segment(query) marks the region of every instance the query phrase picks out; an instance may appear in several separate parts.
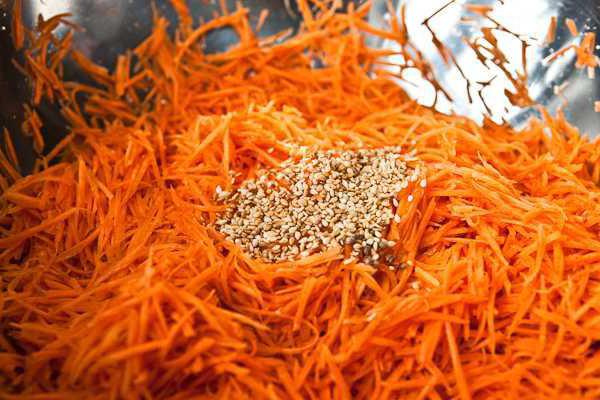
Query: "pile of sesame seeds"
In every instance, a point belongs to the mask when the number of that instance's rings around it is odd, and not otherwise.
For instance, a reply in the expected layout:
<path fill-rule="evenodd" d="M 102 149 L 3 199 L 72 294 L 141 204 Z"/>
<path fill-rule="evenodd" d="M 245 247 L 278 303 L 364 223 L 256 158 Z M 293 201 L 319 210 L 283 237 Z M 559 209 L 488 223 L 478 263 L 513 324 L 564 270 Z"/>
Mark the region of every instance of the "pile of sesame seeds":
<path fill-rule="evenodd" d="M 217 198 L 229 205 L 227 210 L 216 222 L 217 229 L 252 256 L 270 262 L 288 261 L 320 252 L 335 246 L 348 246 L 352 257 L 369 264 L 380 264 L 380 252 L 396 244 L 384 238 L 392 218 L 398 223 L 401 217 L 397 212 L 397 196 L 412 183 L 420 178 L 421 172 L 414 158 L 401 154 L 399 147 L 378 149 L 311 151 L 306 151 L 297 158 L 288 159 L 275 171 L 262 171 L 257 179 L 247 180 L 233 194 L 226 193 L 217 188 Z"/>

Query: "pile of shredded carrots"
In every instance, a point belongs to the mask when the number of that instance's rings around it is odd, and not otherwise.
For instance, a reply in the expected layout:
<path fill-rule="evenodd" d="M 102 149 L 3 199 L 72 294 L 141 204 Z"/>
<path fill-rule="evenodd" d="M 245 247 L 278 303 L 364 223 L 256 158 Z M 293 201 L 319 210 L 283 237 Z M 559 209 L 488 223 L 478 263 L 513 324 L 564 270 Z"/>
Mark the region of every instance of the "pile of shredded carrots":
<path fill-rule="evenodd" d="M 22 69 L 33 78 L 33 95 L 58 101 L 71 127 L 62 143 L 41 157 L 33 174 L 21 177 L 17 155 L 9 144 L 0 159 L 2 169 L 0 211 L 0 397 L 8 399 L 193 399 L 212 398 L 297 399 L 600 398 L 600 145 L 583 137 L 561 117 L 544 116 L 520 132 L 486 121 L 482 127 L 463 117 L 442 115 L 409 99 L 396 83 L 384 50 L 367 48 L 363 33 L 384 36 L 408 47 L 407 33 L 402 22 L 392 19 L 389 31 L 378 30 L 364 23 L 369 4 L 338 13 L 330 2 L 299 3 L 304 23 L 298 35 L 258 39 L 245 9 L 240 8 L 195 28 L 182 1 L 176 1 L 181 23 L 174 39 L 168 37 L 166 19 L 156 14 L 153 34 L 135 50 L 120 57 L 113 73 L 69 49 L 71 35 L 58 39 L 50 34 L 63 15 L 22 34 L 29 46 Z M 268 265 L 249 258 L 214 229 L 213 223 L 223 208 L 214 201 L 215 187 L 231 190 L 261 169 L 276 165 L 288 157 L 288 142 L 324 149 L 402 146 L 427 164 L 427 187 L 412 187 L 413 201 L 401 200 L 402 220 L 391 225 L 387 238 L 399 242 L 395 250 L 407 267 L 394 270 L 345 261 L 337 249 L 292 262 Z M 201 42 L 208 31 L 227 26 L 234 28 L 241 42 L 222 54 L 203 54 Z M 60 63 L 68 56 L 84 68 L 96 84 L 64 82 Z M 44 147 L 34 107 L 29 109 L 28 132 Z M 428 71 L 408 50 L 406 59 Z"/>
<path fill-rule="evenodd" d="M 595 79 L 595 69 L 600 66 L 600 58 L 595 55 L 596 48 L 596 34 L 592 32 L 581 33 L 582 38 L 578 44 L 570 44 L 563 47 L 557 51 L 552 53 L 546 58 L 545 62 L 552 62 L 562 57 L 570 51 L 574 50 L 576 56 L 575 67 L 579 69 L 585 68 L 589 79 Z M 548 44 L 555 40 L 556 35 L 557 23 L 556 17 L 552 17 L 546 37 L 546 43 Z M 567 18 L 564 22 L 572 37 L 580 37 L 580 33 L 574 20 Z"/>

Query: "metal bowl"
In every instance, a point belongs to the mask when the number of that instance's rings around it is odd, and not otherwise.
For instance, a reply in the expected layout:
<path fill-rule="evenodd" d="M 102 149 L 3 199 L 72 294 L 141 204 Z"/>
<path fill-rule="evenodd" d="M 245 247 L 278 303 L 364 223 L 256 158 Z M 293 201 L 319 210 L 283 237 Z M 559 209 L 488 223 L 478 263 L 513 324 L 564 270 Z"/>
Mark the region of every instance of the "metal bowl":
<path fill-rule="evenodd" d="M 430 25 L 436 34 L 451 50 L 466 73 L 480 80 L 490 79 L 494 74 L 494 66 L 479 64 L 462 38 L 473 38 L 485 24 L 485 20 L 475 18 L 473 24 L 465 25 L 462 18 L 470 16 L 464 1 L 430 0 L 398 0 L 400 4 L 405 4 L 409 29 L 413 41 L 433 65 L 439 79 L 452 97 L 452 102 L 441 102 L 435 106 L 442 112 L 453 112 L 480 120 L 486 112 L 484 104 L 476 98 L 472 103 L 467 100 L 466 83 L 455 66 L 445 64 L 432 44 L 431 35 L 421 22 L 441 7 L 448 6 L 430 21 Z M 65 12 L 71 13 L 73 21 L 84 29 L 74 35 L 74 46 L 93 60 L 108 67 L 112 67 L 118 55 L 135 46 L 151 32 L 152 12 L 146 0 L 23 0 L 23 12 L 26 23 L 32 24 L 39 14 L 48 17 Z M 556 40 L 550 47 L 532 45 L 528 51 L 528 89 L 534 101 L 554 111 L 563 106 L 568 119 L 583 132 L 593 136 L 600 135 L 600 113 L 594 113 L 594 102 L 600 100 L 600 72 L 595 80 L 589 79 L 584 71 L 575 69 L 573 60 L 567 57 L 547 66 L 543 61 L 547 55 L 571 41 L 576 41 L 560 23 Z M 600 36 L 600 2 L 596 0 L 506 0 L 500 3 L 494 0 L 479 0 L 477 4 L 495 4 L 494 16 L 497 22 L 536 41 L 544 38 L 551 15 L 556 15 L 560 21 L 567 17 L 574 19 L 579 26 Z M 11 0 L 0 0 L 0 128 L 7 127 L 11 133 L 21 159 L 24 172 L 31 170 L 35 156 L 30 141 L 19 134 L 22 120 L 22 104 L 28 101 L 29 93 L 25 80 L 12 65 L 11 60 L 15 56 L 10 36 L 10 20 Z M 249 0 L 244 3 L 251 11 L 251 18 L 257 18 L 261 9 L 269 8 L 270 16 L 260 34 L 268 35 L 287 28 L 297 28 L 300 22 L 294 0 Z M 517 108 L 507 103 L 503 91 L 511 85 L 498 77 L 485 90 L 485 99 L 495 121 L 504 120 L 519 128 L 535 111 L 531 108 Z M 43 103 L 38 110 L 44 120 L 47 149 L 65 135 L 67 128 L 55 105 Z M 207 38 L 205 51 L 216 52 L 224 50 L 236 40 L 235 35 L 226 29 L 211 32 Z M 196 21 L 210 19 L 219 9 L 215 2 L 189 1 L 190 9 Z M 405 86 L 408 93 L 423 104 L 431 105 L 433 94 L 415 75 L 411 84 Z M 388 17 L 386 0 L 376 0 L 369 17 L 371 23 L 384 26 Z M 517 69 L 521 54 L 509 36 L 499 36 L 499 45 L 506 49 Z M 168 0 L 155 0 L 157 7 L 175 26 L 176 14 Z M 73 65 L 66 65 L 65 71 L 68 78 L 81 76 Z M 389 47 L 394 45 L 387 41 L 374 41 L 372 46 Z M 556 86 L 564 88 L 559 97 L 555 92 Z M 234 1 L 228 1 L 230 8 L 235 7 Z"/>

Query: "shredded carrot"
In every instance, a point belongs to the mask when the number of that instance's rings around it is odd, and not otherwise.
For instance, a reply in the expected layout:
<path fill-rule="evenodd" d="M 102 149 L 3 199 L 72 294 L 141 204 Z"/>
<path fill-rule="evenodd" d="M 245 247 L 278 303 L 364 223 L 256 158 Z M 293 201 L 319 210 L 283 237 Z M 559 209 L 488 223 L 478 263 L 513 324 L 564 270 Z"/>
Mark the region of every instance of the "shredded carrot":
<path fill-rule="evenodd" d="M 22 0 L 15 0 L 13 4 L 12 12 L 11 35 L 13 40 L 13 44 L 16 50 L 21 50 L 25 43 L 25 29 L 22 20 Z"/>
<path fill-rule="evenodd" d="M 583 36 L 582 42 L 578 45 L 568 45 L 555 52 L 546 58 L 545 62 L 551 62 L 562 56 L 571 50 L 575 50 L 575 52 L 577 57 L 575 65 L 578 68 L 586 68 L 587 66 L 589 78 L 593 79 L 594 69 L 600 65 L 600 61 L 595 55 L 595 50 L 596 36 L 594 32 L 586 32 Z"/>
<path fill-rule="evenodd" d="M 9 399 L 120 398 L 170 399 L 213 398 L 302 399 L 597 398 L 600 392 L 600 142 L 584 137 L 559 114 L 553 118 L 545 110 L 520 131 L 485 120 L 483 126 L 461 116 L 440 114 L 411 100 L 389 73 L 390 53 L 368 47 L 365 34 L 396 41 L 404 59 L 396 69 L 415 65 L 441 94 L 430 67 L 412 46 L 402 11 L 390 21 L 390 31 L 368 25 L 369 3 L 339 13 L 337 1 L 299 1 L 304 24 L 295 35 L 258 38 L 251 30 L 249 11 L 241 7 L 198 27 L 183 1 L 174 1 L 181 25 L 174 38 L 169 35 L 166 20 L 156 12 L 152 34 L 130 53 L 121 55 L 113 71 L 97 65 L 46 31 L 65 16 L 39 23 L 27 44 L 22 71 L 31 77 L 34 102 L 26 110 L 25 131 L 43 154 L 33 174 L 22 177 L 14 165 L 15 151 L 0 152 L 0 321 L 0 397 Z M 331 248 L 305 258 L 274 264 L 251 258 L 215 230 L 215 221 L 226 208 L 214 197 L 218 190 L 234 190 L 248 179 L 294 155 L 299 145 L 319 149 L 397 146 L 424 166 L 424 180 L 413 182 L 394 200 L 394 218 L 386 237 L 396 244 L 387 250 L 400 264 L 371 266 L 344 258 L 344 249 Z M 69 125 L 67 136 L 53 149 L 44 149 L 42 117 L 35 107 L 42 100 L 59 102 Z M 214 29 L 236 30 L 241 42 L 223 53 L 207 55 L 198 44 Z M 487 43 L 472 44 L 482 59 L 506 63 L 503 53 L 495 51 L 493 29 L 481 33 Z M 66 58 L 76 62 L 94 84 L 64 81 L 60 67 Z M 582 36 L 586 50 L 596 40 Z"/>
<path fill-rule="evenodd" d="M 554 42 L 556 38 L 557 21 L 557 17 L 556 16 L 552 16 L 547 31 L 544 41 L 545 44 L 550 44 Z"/>
<path fill-rule="evenodd" d="M 595 55 L 596 47 L 596 34 L 593 32 L 586 32 L 583 36 L 583 38 L 580 44 L 576 49 L 577 55 L 576 67 L 580 68 L 587 67 L 593 70 L 594 68 L 598 66 L 598 60 Z"/>
<path fill-rule="evenodd" d="M 269 10 L 267 9 L 263 9 L 260 13 L 256 25 L 255 30 L 259 33 L 262 29 L 269 16 Z"/>
<path fill-rule="evenodd" d="M 467 4 L 466 4 L 465 6 L 467 10 L 473 13 L 485 16 L 489 13 L 494 10 L 494 7 L 490 5 Z"/>
<path fill-rule="evenodd" d="M 578 29 L 574 20 L 570 18 L 565 19 L 565 23 L 568 29 L 572 36 L 577 36 L 580 34 L 579 33 Z"/>
<path fill-rule="evenodd" d="M 18 158 L 12 139 L 11 135 L 7 128 L 4 128 L 3 133 L 3 137 L 6 149 L 7 155 L 9 160 L 12 164 L 18 171 L 19 168 L 19 162 Z"/>

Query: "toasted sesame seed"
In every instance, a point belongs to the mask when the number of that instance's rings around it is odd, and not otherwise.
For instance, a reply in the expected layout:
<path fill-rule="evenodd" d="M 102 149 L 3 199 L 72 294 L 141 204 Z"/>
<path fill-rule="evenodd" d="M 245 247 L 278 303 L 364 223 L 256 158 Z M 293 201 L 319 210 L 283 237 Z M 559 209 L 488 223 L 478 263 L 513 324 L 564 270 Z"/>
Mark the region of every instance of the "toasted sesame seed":
<path fill-rule="evenodd" d="M 377 312 L 373 310 L 372 310 L 368 312 L 366 316 L 366 320 L 369 321 L 369 322 L 374 320 L 377 316 Z"/>
<path fill-rule="evenodd" d="M 386 241 L 385 234 L 392 219 L 396 222 L 400 221 L 400 215 L 394 215 L 391 205 L 397 208 L 399 204 L 395 196 L 408 186 L 409 181 L 424 180 L 416 159 L 409 159 L 401 154 L 399 148 L 367 149 L 353 151 L 333 150 L 312 152 L 305 148 L 295 150 L 298 156 L 282 163 L 276 171 L 260 171 L 258 178 L 244 182 L 233 194 L 223 198 L 221 187 L 216 188 L 216 199 L 224 200 L 228 210 L 216 221 L 216 228 L 229 239 L 254 256 L 270 262 L 286 261 L 316 253 L 332 246 L 351 245 L 351 255 L 360 261 L 376 264 L 380 258 L 379 250 L 394 246 L 394 242 Z M 409 195 L 408 201 L 413 201 L 413 196 Z M 285 187 L 280 182 L 286 182 Z"/>

